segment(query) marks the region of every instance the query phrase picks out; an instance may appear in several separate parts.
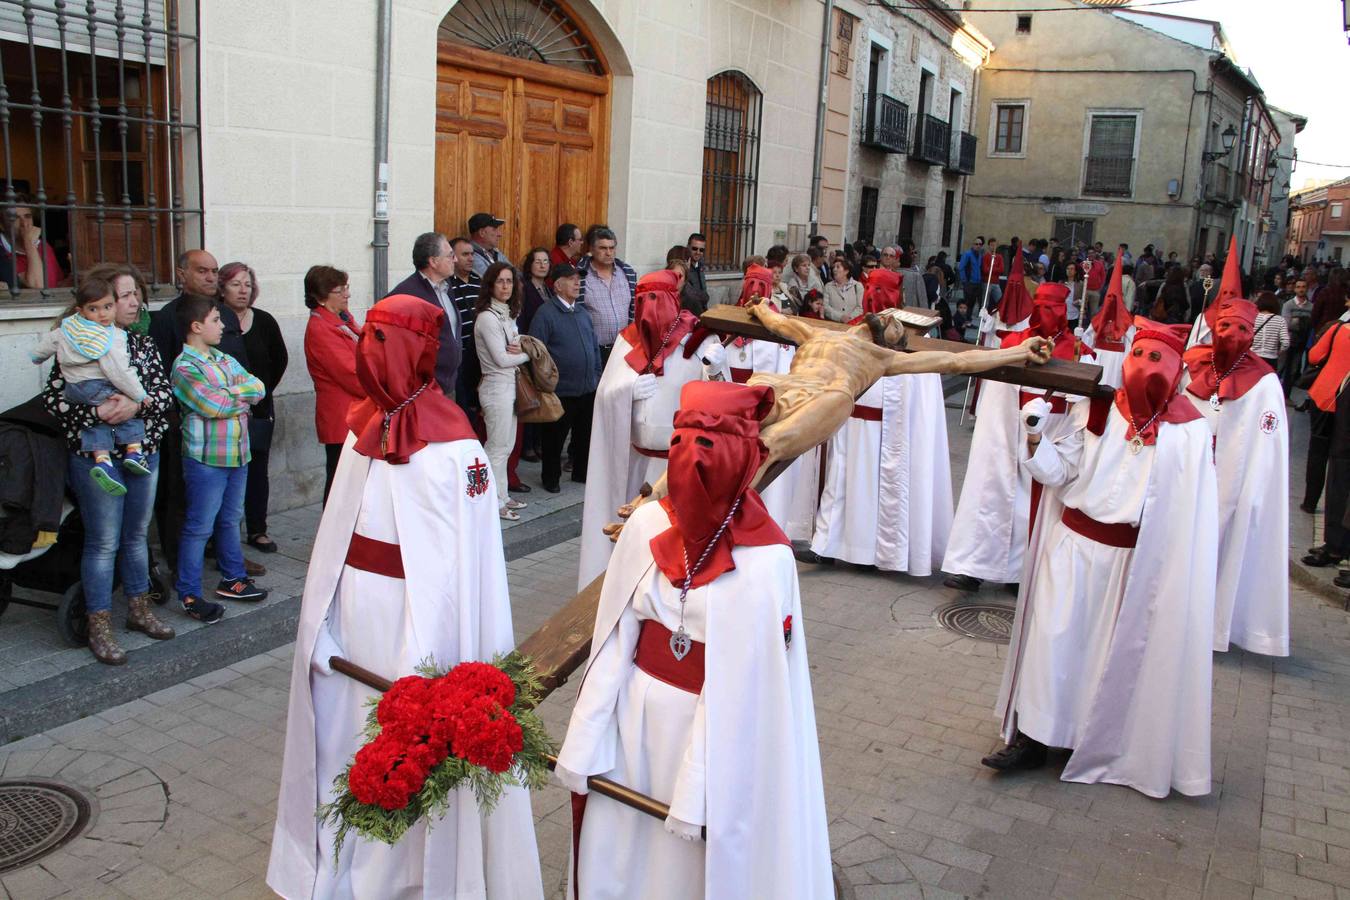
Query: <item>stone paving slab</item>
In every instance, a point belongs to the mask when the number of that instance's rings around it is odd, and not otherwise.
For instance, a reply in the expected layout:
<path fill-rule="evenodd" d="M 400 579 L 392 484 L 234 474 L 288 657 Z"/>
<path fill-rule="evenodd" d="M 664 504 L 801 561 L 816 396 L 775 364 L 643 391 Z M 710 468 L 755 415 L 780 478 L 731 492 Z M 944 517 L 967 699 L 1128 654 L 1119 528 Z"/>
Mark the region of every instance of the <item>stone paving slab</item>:
<path fill-rule="evenodd" d="M 1350 898 L 1350 637 L 1350 614 L 1301 588 L 1293 593 L 1293 657 L 1273 660 L 1237 651 L 1216 656 L 1214 676 L 1214 792 L 1207 797 L 1154 800 L 1122 787 L 1060 783 L 1058 762 L 1038 772 L 999 777 L 979 765 L 979 757 L 998 743 L 992 708 L 1002 671 L 1003 647 L 958 637 L 938 627 L 933 610 L 958 596 L 934 578 L 916 579 L 840 565 L 799 567 L 832 845 L 843 896 L 857 898 L 927 897 Z M 96 831 L 34 866 L 0 877 L 7 897 L 262 897 L 284 729 L 291 647 L 286 646 L 1 748 L 0 775 L 45 774 L 101 791 Z M 571 593 L 577 542 L 569 540 L 508 564 L 517 636 L 529 634 Z M 554 784 L 533 797 L 543 874 L 549 896 L 563 897 L 570 829 L 566 794 Z M 553 735 L 562 736 L 576 687 L 566 684 L 540 708 Z M 959 472 L 969 431 L 950 413 L 953 459 Z M 991 588 L 980 599 L 1008 602 L 1007 596 Z M 152 789 L 163 784 L 163 818 Z"/>

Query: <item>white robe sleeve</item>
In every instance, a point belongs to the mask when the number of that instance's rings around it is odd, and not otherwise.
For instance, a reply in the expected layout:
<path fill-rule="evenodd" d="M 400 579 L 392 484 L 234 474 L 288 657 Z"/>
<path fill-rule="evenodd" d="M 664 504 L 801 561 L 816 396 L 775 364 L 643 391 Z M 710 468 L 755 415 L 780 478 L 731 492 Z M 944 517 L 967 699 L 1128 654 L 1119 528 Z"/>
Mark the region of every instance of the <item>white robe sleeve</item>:
<path fill-rule="evenodd" d="M 571 789 L 581 794 L 575 783 L 569 784 L 566 775 L 580 775 L 583 789 L 585 776 L 611 771 L 616 766 L 617 730 L 616 710 L 620 687 L 630 678 L 641 623 L 630 602 L 624 609 L 616 626 L 609 634 L 589 665 L 570 719 L 565 740 L 558 756 L 557 770 L 564 773 L 558 777 Z"/>
<path fill-rule="evenodd" d="M 1035 452 L 1030 458 L 1023 460 L 1022 464 L 1036 481 L 1047 487 L 1057 487 L 1065 485 L 1074 480 L 1081 461 L 1084 442 L 1083 429 L 1075 429 L 1072 433 L 1057 441 L 1044 440 L 1040 441 Z"/>
<path fill-rule="evenodd" d="M 701 827 L 706 823 L 706 790 L 704 760 L 706 756 L 706 707 L 704 694 L 700 693 L 695 710 L 690 744 L 686 750 L 675 783 L 673 797 L 670 803 L 670 813 L 666 820 L 666 831 L 686 839 L 699 836 Z"/>

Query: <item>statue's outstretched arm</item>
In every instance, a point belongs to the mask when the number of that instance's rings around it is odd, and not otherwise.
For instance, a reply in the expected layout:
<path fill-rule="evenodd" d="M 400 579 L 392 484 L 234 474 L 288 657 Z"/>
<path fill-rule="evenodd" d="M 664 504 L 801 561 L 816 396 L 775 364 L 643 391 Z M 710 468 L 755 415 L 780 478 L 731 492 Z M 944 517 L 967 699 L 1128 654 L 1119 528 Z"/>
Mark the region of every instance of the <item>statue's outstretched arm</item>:
<path fill-rule="evenodd" d="M 973 350 L 956 353 L 940 351 L 894 352 L 887 364 L 886 375 L 893 375 L 935 372 L 946 374 L 971 374 L 986 371 L 1000 366 L 1021 363 L 1042 364 L 1049 359 L 1052 345 L 1047 339 L 1037 337 L 1029 339 L 1019 346 L 1000 350 Z"/>
<path fill-rule="evenodd" d="M 793 317 L 786 316 L 774 309 L 770 304 L 762 301 L 748 307 L 750 314 L 774 334 L 787 339 L 799 345 L 811 339 L 817 332 L 815 328 Z"/>

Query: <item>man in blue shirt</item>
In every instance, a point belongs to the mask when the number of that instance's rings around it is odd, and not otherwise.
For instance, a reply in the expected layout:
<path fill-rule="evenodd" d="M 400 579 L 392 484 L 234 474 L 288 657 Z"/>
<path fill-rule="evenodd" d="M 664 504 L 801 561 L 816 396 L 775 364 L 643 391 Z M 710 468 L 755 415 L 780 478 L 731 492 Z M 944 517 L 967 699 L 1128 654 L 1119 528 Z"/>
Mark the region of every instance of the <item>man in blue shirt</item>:
<path fill-rule="evenodd" d="M 972 244 L 971 248 L 961 254 L 958 264 L 958 276 L 962 284 L 964 297 L 969 301 L 973 298 L 982 296 L 981 288 L 982 276 L 981 264 L 984 250 L 985 241 L 983 236 L 977 236 Z"/>

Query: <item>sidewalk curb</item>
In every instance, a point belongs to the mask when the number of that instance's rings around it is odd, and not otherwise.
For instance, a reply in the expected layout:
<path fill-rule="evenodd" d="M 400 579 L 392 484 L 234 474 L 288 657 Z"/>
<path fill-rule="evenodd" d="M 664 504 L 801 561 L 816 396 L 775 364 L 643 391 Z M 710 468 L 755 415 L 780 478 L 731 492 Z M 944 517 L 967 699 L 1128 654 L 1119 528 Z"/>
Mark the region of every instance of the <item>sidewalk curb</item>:
<path fill-rule="evenodd" d="M 213 626 L 181 634 L 169 641 L 129 651 L 126 666 L 110 667 L 92 663 L 34 683 L 0 693 L 0 746 L 141 697 L 280 647 L 294 640 L 300 609 L 299 597 L 241 615 L 232 615 Z M 580 535 L 582 505 L 576 504 L 508 529 L 504 536 L 505 559 L 511 561 Z"/>
<path fill-rule="evenodd" d="M 1350 611 L 1350 592 L 1339 588 L 1314 574 L 1310 568 L 1295 560 L 1291 559 L 1289 568 L 1290 582 L 1310 593 L 1316 595 L 1336 607 Z"/>

